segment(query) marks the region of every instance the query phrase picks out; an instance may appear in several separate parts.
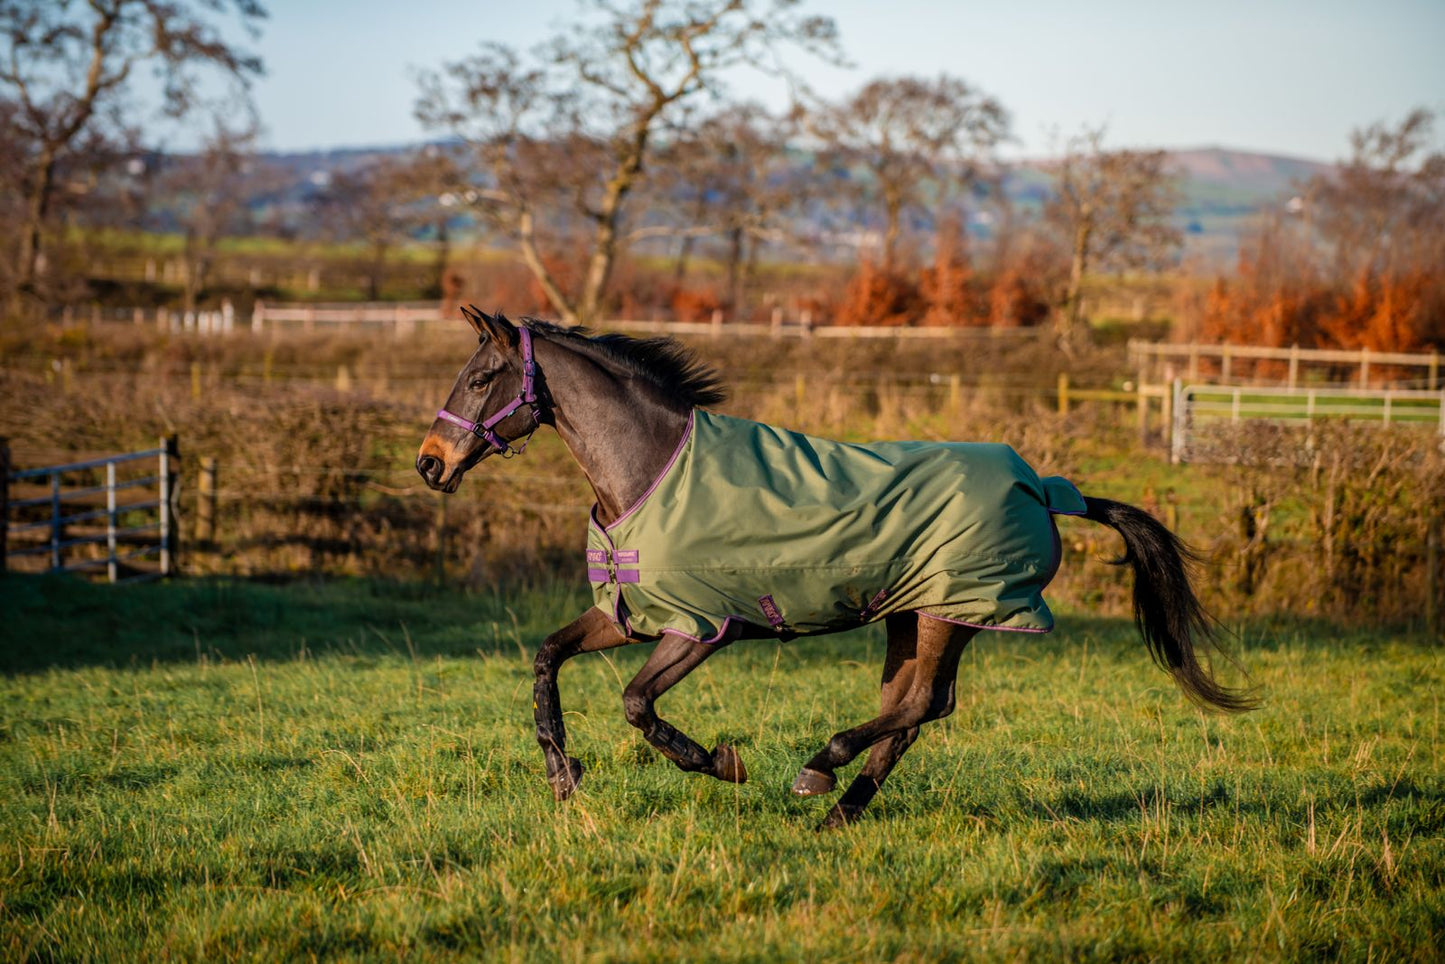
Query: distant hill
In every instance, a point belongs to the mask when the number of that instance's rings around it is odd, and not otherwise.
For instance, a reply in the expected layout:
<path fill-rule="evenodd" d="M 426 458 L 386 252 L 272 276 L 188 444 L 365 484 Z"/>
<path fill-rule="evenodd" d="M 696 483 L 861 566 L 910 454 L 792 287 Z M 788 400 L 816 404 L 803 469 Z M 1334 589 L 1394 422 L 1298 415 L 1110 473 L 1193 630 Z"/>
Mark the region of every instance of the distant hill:
<path fill-rule="evenodd" d="M 1334 169 L 1332 164 L 1290 157 L 1216 148 L 1204 148 L 1171 152 L 1171 162 L 1192 184 L 1226 188 L 1262 198 L 1275 198 L 1294 190 L 1295 185 Z"/>
<path fill-rule="evenodd" d="M 1257 216 L 1269 210 L 1281 208 L 1311 178 L 1335 170 L 1332 164 L 1285 156 L 1219 148 L 1203 148 L 1170 152 L 1170 164 L 1179 173 L 1182 202 L 1177 213 L 1186 234 L 1186 256 L 1210 265 L 1232 261 L 1237 254 L 1240 232 L 1248 231 Z M 1023 208 L 1037 208 L 1051 191 L 1049 169 L 1055 162 L 1051 158 L 1018 162 L 1011 171 L 1005 190 Z"/>
<path fill-rule="evenodd" d="M 1179 172 L 1183 201 L 1177 213 L 1187 238 L 1186 255 L 1205 262 L 1222 263 L 1234 259 L 1241 231 L 1247 230 L 1257 215 L 1286 203 L 1304 181 L 1333 170 L 1333 165 L 1307 159 L 1222 148 L 1210 147 L 1170 152 L 1171 165 Z M 275 152 L 263 156 L 272 166 L 286 171 L 293 188 L 281 193 L 293 202 L 311 194 L 334 174 L 357 169 L 382 156 L 421 151 L 426 145 L 411 144 L 310 151 Z M 1021 210 L 1037 212 L 1051 191 L 1050 159 L 1027 159 L 1010 164 L 1004 190 Z"/>

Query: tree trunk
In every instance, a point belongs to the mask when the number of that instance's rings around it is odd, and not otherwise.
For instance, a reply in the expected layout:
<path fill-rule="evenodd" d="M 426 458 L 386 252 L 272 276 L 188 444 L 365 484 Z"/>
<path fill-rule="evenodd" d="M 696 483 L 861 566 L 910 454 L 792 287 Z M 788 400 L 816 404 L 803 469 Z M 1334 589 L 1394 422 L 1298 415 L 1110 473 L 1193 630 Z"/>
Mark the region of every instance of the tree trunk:
<path fill-rule="evenodd" d="M 902 198 L 900 193 L 889 188 L 885 193 L 886 228 L 883 244 L 883 262 L 882 267 L 885 274 L 891 274 L 895 264 L 896 250 L 901 231 L 901 218 Z"/>
<path fill-rule="evenodd" d="M 428 292 L 429 297 L 439 300 L 445 296 L 446 286 L 446 273 L 449 260 L 450 248 L 450 242 L 447 224 L 447 218 L 443 215 L 438 218 L 436 223 L 437 245 L 437 252 L 433 268 L 433 281 Z"/>
<path fill-rule="evenodd" d="M 1059 333 L 1061 345 L 1067 352 L 1079 347 L 1088 340 L 1087 326 L 1083 317 L 1082 304 L 1082 283 L 1087 267 L 1087 255 L 1092 232 L 1085 214 L 1084 221 L 1075 230 L 1065 308 Z"/>
<path fill-rule="evenodd" d="M 182 307 L 183 311 L 192 311 L 196 309 L 199 292 L 202 286 L 201 243 L 196 236 L 194 231 L 187 231 L 183 253 L 183 265 L 185 273 L 183 289 Z"/>
<path fill-rule="evenodd" d="M 380 301 L 380 297 L 388 247 L 387 243 L 373 243 L 372 252 L 367 274 L 367 284 L 368 300 L 372 302 Z"/>
<path fill-rule="evenodd" d="M 743 255 L 745 232 L 741 226 L 734 226 L 728 233 L 729 244 L 726 269 L 727 287 L 730 314 L 734 320 L 740 320 L 742 316 L 743 285 L 745 272 L 743 262 Z"/>
<path fill-rule="evenodd" d="M 36 160 L 26 208 L 26 216 L 21 231 L 21 241 L 17 271 L 17 288 L 20 292 L 33 294 L 36 287 L 39 260 L 42 252 L 43 226 L 48 213 L 53 192 L 56 161 L 56 149 L 51 145 L 46 145 Z"/>
<path fill-rule="evenodd" d="M 674 263 L 673 273 L 674 283 L 680 287 L 685 280 L 692 250 L 695 240 L 692 235 L 686 235 L 682 238 L 677 257 Z"/>
<path fill-rule="evenodd" d="M 573 325 L 580 324 L 578 310 L 563 292 L 543 260 L 536 245 L 533 214 L 525 209 L 519 213 L 517 230 L 519 246 L 525 263 L 543 290 L 544 294 L 558 312 L 564 324 Z"/>

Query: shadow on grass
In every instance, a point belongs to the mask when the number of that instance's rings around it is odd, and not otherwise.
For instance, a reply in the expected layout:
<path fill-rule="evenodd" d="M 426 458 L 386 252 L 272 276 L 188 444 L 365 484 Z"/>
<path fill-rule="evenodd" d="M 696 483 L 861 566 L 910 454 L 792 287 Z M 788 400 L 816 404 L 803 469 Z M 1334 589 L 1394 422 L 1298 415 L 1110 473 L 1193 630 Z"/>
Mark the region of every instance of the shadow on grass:
<path fill-rule="evenodd" d="M 424 583 L 375 580 L 299 580 L 290 582 L 197 578 L 123 586 L 96 584 L 68 576 L 0 575 L 0 673 L 14 675 L 91 666 L 116 667 L 152 664 L 294 659 L 302 655 L 347 654 L 364 657 L 399 655 L 407 658 L 525 652 L 529 658 L 542 636 L 580 614 L 591 603 L 584 587 L 558 586 L 510 591 L 468 591 Z"/>
<path fill-rule="evenodd" d="M 0 575 L 0 673 L 15 675 L 59 669 L 254 659 L 268 661 L 341 653 L 364 657 L 395 655 L 413 658 L 513 653 L 530 660 L 540 640 L 584 611 L 592 602 L 586 585 L 561 582 L 476 591 L 428 583 L 362 579 L 304 579 L 291 581 L 196 578 L 127 586 L 97 584 L 66 576 Z M 1062 615 L 1053 637 L 1020 639 L 1016 634 L 981 633 L 975 646 L 1022 648 L 1034 657 L 1063 652 L 1083 642 L 1149 658 L 1130 620 L 1073 613 Z M 1346 630 L 1321 621 L 1280 618 L 1246 623 L 1226 646 L 1247 659 L 1248 651 L 1323 644 L 1368 646 L 1382 637 L 1379 630 Z M 857 632 L 795 640 L 785 645 L 786 658 L 796 666 L 871 659 L 882 664 L 881 623 Z M 775 659 L 773 642 L 741 642 L 723 659 Z"/>

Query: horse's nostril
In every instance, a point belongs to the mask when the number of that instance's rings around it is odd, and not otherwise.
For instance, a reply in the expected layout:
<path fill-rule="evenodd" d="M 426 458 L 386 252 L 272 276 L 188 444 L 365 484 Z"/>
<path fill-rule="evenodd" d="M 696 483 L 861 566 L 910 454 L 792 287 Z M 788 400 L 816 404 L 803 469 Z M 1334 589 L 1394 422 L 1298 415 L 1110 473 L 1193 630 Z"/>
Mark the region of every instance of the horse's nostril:
<path fill-rule="evenodd" d="M 439 479 L 443 467 L 441 461 L 433 456 L 428 455 L 419 457 L 416 464 L 418 471 L 424 479 L 431 483 Z"/>

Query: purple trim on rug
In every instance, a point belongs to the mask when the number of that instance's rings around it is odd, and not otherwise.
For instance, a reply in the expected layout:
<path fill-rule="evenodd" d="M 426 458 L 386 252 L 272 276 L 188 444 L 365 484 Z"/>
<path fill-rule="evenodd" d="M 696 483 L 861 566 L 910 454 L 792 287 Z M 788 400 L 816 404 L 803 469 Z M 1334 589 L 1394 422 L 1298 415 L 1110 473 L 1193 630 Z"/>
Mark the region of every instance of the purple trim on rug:
<path fill-rule="evenodd" d="M 606 564 L 608 555 L 606 550 L 587 549 L 586 552 L 586 559 L 588 563 L 595 563 Z"/>
<path fill-rule="evenodd" d="M 648 488 L 636 502 L 611 523 L 604 527 L 604 531 L 614 528 L 632 515 L 639 509 L 667 475 L 678 459 L 691 438 L 694 428 L 695 410 L 689 412 L 686 428 L 677 446 L 665 465 Z"/>
<path fill-rule="evenodd" d="M 623 583 L 639 583 L 640 579 L 640 574 L 638 570 L 624 569 L 617 569 L 615 572 L 615 581 L 620 584 Z"/>
<path fill-rule="evenodd" d="M 934 615 L 915 610 L 914 612 L 920 617 L 981 630 L 988 630 L 1037 634 L 1046 634 L 1052 630 L 1023 627 L 1011 627 L 981 624 Z"/>
<path fill-rule="evenodd" d="M 604 568 L 587 568 L 587 575 L 590 583 L 608 583 L 610 575 L 608 570 Z"/>
<path fill-rule="evenodd" d="M 616 564 L 639 564 L 639 550 L 614 550 L 613 555 L 613 559 Z"/>
<path fill-rule="evenodd" d="M 690 641 L 706 645 L 716 644 L 727 633 L 729 624 L 735 621 L 746 623 L 751 622 L 747 618 L 728 614 L 723 620 L 717 633 L 710 638 L 706 639 L 683 632 L 679 630 L 669 628 L 664 630 L 664 635 L 670 633 Z"/>
<path fill-rule="evenodd" d="M 784 626 L 785 622 L 772 596 L 768 594 L 760 597 L 758 601 L 760 609 L 774 630 L 779 630 Z"/>

